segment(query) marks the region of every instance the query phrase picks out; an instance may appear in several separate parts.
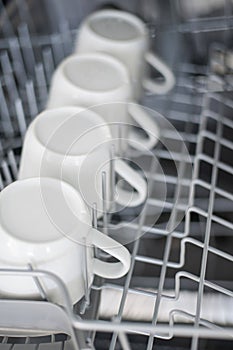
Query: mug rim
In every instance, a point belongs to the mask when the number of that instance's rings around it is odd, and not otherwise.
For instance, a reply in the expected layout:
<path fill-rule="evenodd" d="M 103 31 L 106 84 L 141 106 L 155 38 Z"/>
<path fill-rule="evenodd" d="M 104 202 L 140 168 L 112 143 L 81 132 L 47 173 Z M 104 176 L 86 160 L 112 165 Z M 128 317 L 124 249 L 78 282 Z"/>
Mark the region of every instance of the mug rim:
<path fill-rule="evenodd" d="M 132 90 L 130 77 L 127 69 L 122 62 L 118 59 L 109 54 L 102 52 L 91 52 L 89 53 L 79 53 L 73 54 L 65 58 L 58 69 L 60 68 L 62 72 L 63 76 L 68 84 L 73 88 L 81 90 L 89 93 L 95 95 L 111 94 L 114 92 L 121 90 L 123 86 L 130 85 L 130 91 Z M 114 65 L 114 69 L 121 73 L 121 83 L 115 87 L 104 90 L 96 90 L 87 88 L 77 85 L 70 80 L 67 75 L 65 71 L 66 65 L 72 61 L 83 61 L 89 59 L 98 59 L 110 63 L 113 67 Z"/>
<path fill-rule="evenodd" d="M 138 41 L 147 35 L 147 31 L 145 23 L 138 17 L 132 13 L 124 11 L 111 9 L 105 9 L 97 11 L 96 11 L 90 14 L 84 21 L 84 26 L 87 25 L 89 30 L 95 35 L 103 40 L 120 44 L 126 44 L 136 42 Z M 111 15 L 114 17 L 127 20 L 128 22 L 129 23 L 138 29 L 140 33 L 140 35 L 138 35 L 134 38 L 123 40 L 122 39 L 110 38 L 106 36 L 101 35 L 95 31 L 91 25 L 91 21 L 96 18 L 101 18 Z"/>
<path fill-rule="evenodd" d="M 59 107 L 55 108 L 47 109 L 43 111 L 39 114 L 37 116 L 34 120 L 31 125 L 31 127 L 33 134 L 36 139 L 36 140 L 45 151 L 45 152 L 49 152 L 54 155 L 60 157 L 64 157 L 64 156 L 69 159 L 78 158 L 85 158 L 87 155 L 87 153 L 73 154 L 67 154 L 60 152 L 54 150 L 50 148 L 48 148 L 49 143 L 45 144 L 43 143 L 38 135 L 37 128 L 37 124 L 41 118 L 47 119 L 47 113 L 52 113 L 58 111 L 66 110 L 70 110 L 71 114 L 68 118 L 72 117 L 77 111 L 77 114 L 83 112 L 87 111 L 91 113 L 93 118 L 94 117 L 95 117 L 97 121 L 97 116 L 99 120 L 103 123 L 98 125 L 100 126 L 104 126 L 105 129 L 108 130 L 108 135 L 106 131 L 106 141 L 111 139 L 112 138 L 110 128 L 101 116 L 89 108 L 84 108 L 80 106 L 66 106 L 62 107 Z M 52 137 L 57 130 L 56 128 L 51 137 Z M 95 127 L 93 124 L 93 128 Z M 72 113 L 73 110 L 74 113 Z"/>
<path fill-rule="evenodd" d="M 72 245 L 77 244 L 77 241 L 70 239 L 65 235 L 61 235 L 60 237 L 46 241 L 41 242 L 35 241 L 35 242 L 15 236 L 13 232 L 9 231 L 7 227 L 4 224 L 0 216 L 1 239 L 4 239 L 5 242 L 10 241 L 17 245 L 17 247 L 13 247 L 13 250 L 17 248 L 17 250 L 25 250 L 25 254 L 29 251 L 33 251 L 33 257 L 37 256 L 36 260 L 40 262 L 44 262 L 52 260 L 57 257 L 66 254 L 69 249 Z M 35 177 L 33 178 L 29 178 L 16 181 L 4 188 L 0 195 L 0 200 L 1 202 L 1 197 L 6 195 L 7 191 L 14 186 L 19 186 L 24 185 L 28 183 L 38 185 L 40 186 L 41 181 L 46 181 L 49 185 L 52 183 L 57 184 L 62 187 L 63 192 L 65 186 L 65 191 L 74 197 L 77 197 L 78 201 L 81 205 L 80 208 L 86 210 L 85 217 L 85 223 L 87 226 L 87 231 L 91 228 L 91 223 L 86 206 L 78 191 L 66 182 L 59 180 L 55 178 L 45 177 Z M 10 255 L 4 250 L 7 254 L 1 254 L 1 260 L 4 261 L 15 263 L 15 260 L 9 259 L 5 257 Z M 53 249 L 43 257 L 40 253 L 50 245 Z M 20 263 L 19 260 L 23 261 L 17 257 L 17 264 Z M 81 220 L 77 218 L 78 222 Z M 86 237 L 88 235 L 88 231 L 86 234 Z M 82 243 L 80 241 L 78 244 Z M 72 233 L 71 236 L 72 239 Z"/>

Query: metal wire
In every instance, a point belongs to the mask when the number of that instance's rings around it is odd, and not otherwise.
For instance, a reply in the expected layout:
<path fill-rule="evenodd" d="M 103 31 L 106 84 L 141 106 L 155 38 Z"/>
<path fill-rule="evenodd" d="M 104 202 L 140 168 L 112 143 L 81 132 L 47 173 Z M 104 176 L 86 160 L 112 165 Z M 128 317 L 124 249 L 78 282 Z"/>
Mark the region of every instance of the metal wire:
<path fill-rule="evenodd" d="M 127 350 L 132 347 L 127 334 L 146 336 L 143 349 L 151 350 L 157 347 L 159 339 L 167 342 L 166 346 L 173 345 L 169 342 L 176 337 L 185 337 L 191 339 L 187 348 L 193 350 L 197 349 L 202 338 L 223 339 L 232 339 L 233 326 L 226 317 L 214 316 L 217 310 L 213 310 L 206 316 L 203 312 L 207 291 L 217 298 L 222 296 L 222 311 L 233 307 L 230 301 L 233 297 L 232 270 L 233 256 L 231 246 L 223 248 L 214 238 L 232 238 L 233 222 L 229 214 L 232 209 L 233 195 L 231 185 L 232 181 L 233 167 L 231 161 L 233 149 L 232 137 L 233 124 L 231 116 L 233 108 L 232 95 L 228 96 L 225 92 L 231 92 L 231 72 L 224 66 L 228 74 L 219 76 L 211 70 L 214 66 L 211 61 L 213 52 L 220 48 L 212 47 L 210 51 L 210 59 L 204 66 L 191 62 L 182 62 L 174 64 L 177 81 L 175 89 L 167 96 L 145 96 L 144 102 L 147 107 L 161 111 L 180 134 L 169 128 L 163 128 L 163 139 L 170 144 L 179 143 L 180 136 L 189 150 L 190 159 L 184 159 L 184 148 L 168 149 L 161 144 L 156 147 L 151 154 L 131 150 L 129 157 L 133 160 L 149 158 L 146 166 L 142 160 L 142 167 L 149 184 L 149 195 L 144 211 L 140 212 L 122 214 L 116 221 L 105 213 L 104 222 L 98 223 L 111 235 L 120 240 L 124 236 L 129 235 L 135 239 L 131 245 L 131 267 L 125 279 L 111 283 L 101 280 L 91 286 L 91 294 L 85 295 L 88 302 L 82 310 L 82 319 L 79 313 L 68 310 L 71 324 L 81 338 L 81 349 L 90 348 L 94 345 L 86 343 L 86 338 L 96 340 L 99 331 L 113 333 L 107 347 L 112 350 L 116 349 L 119 340 L 123 349 Z M 6 24 L 4 32 L 11 35 L 0 39 L 0 59 L 2 71 L 0 78 L 1 113 L 0 128 L 2 135 L 0 147 L 1 160 L 0 167 L 0 190 L 17 179 L 17 175 L 23 138 L 29 123 L 45 106 L 52 73 L 59 62 L 71 52 L 73 39 L 77 33 L 69 27 L 69 22 L 61 20 L 60 32 L 49 35 L 31 35 L 28 25 L 23 21 L 17 30 L 19 36 L 14 36 L 11 22 L 5 12 Z M 182 36 L 191 35 L 194 39 L 198 34 L 203 38 L 213 33 L 226 35 L 233 27 L 233 16 L 229 13 L 222 16 L 191 19 L 161 27 L 162 34 L 175 32 Z M 108 320 L 98 320 L 99 292 L 119 292 L 120 298 L 116 308 L 117 312 Z M 125 320 L 127 305 L 131 297 L 136 295 L 149 304 L 151 308 L 149 320 Z M 224 272 L 225 283 L 219 279 L 209 278 L 209 260 L 213 259 L 227 263 L 227 268 Z M 165 200 L 159 198 L 156 190 L 164 180 L 169 192 Z M 200 251 L 193 264 L 201 268 L 189 270 L 189 250 Z M 184 304 L 177 304 L 191 287 L 190 302 L 195 306 L 191 309 Z M 157 212 L 162 208 L 162 215 L 158 225 L 151 225 L 147 219 Z M 174 302 L 165 323 L 161 322 L 162 311 L 170 302 Z M 161 241 L 163 242 L 162 248 L 151 252 L 149 247 L 154 246 Z M 192 179 L 187 169 L 187 164 L 193 167 Z M 177 163 L 176 172 L 170 166 L 170 162 Z M 98 290 L 97 307 L 93 294 Z M 158 164 L 163 164 L 164 175 L 159 169 Z M 181 212 L 185 214 L 183 219 L 177 220 Z M 96 310 L 89 317 L 88 313 L 92 308 Z M 170 288 L 167 287 L 168 279 L 172 281 Z M 212 147 L 205 147 L 208 141 Z M 96 217 L 93 225 L 97 227 Z M 206 175 L 211 167 L 210 176 Z M 152 272 L 147 277 L 147 270 Z M 5 337 L 3 343 L 9 340 Z M 24 17 L 27 12 L 25 7 Z"/>

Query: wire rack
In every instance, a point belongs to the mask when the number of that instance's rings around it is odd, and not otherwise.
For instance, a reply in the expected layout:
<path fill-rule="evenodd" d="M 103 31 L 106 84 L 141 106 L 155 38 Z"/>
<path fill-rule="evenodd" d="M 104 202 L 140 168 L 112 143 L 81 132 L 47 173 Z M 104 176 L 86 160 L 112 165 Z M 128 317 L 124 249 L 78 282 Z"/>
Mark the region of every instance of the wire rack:
<path fill-rule="evenodd" d="M 96 278 L 82 301 L 73 307 L 69 301 L 66 288 L 56 276 L 33 270 L 29 267 L 29 271 L 0 271 L 1 275 L 25 274 L 34 277 L 40 290 L 39 278 L 45 277 L 54 279 L 64 296 L 64 309 L 48 301 L 42 291 L 42 301 L 0 300 L 0 330 L 1 337 L 0 349 L 135 349 L 195 349 L 231 348 L 233 333 L 233 222 L 232 218 L 233 200 L 232 180 L 233 175 L 232 110 L 232 75 L 226 59 L 232 34 L 233 19 L 231 1 L 225 1 L 221 12 L 208 17 L 189 18 L 182 1 L 168 2 L 172 20 L 161 20 L 160 26 L 156 25 L 148 8 L 161 6 L 160 2 L 151 2 L 149 7 L 138 5 L 146 19 L 153 39 L 155 33 L 159 43 L 167 39 L 168 44 L 161 48 L 164 57 L 171 42 L 177 44 L 177 53 L 171 59 L 171 64 L 176 75 L 176 86 L 170 94 L 165 96 L 154 96 L 146 94 L 142 102 L 151 112 L 158 111 L 165 116 L 167 122 L 161 121 L 163 139 L 150 154 L 129 150 L 128 158 L 140 165 L 148 180 L 149 195 L 144 209 L 126 210 L 120 215 L 105 215 L 103 221 L 93 224 L 124 244 L 125 236 L 130 243 L 126 245 L 132 256 L 130 269 L 126 277 L 112 282 Z M 59 62 L 72 51 L 72 45 L 76 32 L 71 20 L 60 12 L 55 19 L 52 33 L 31 33 L 33 21 L 30 12 L 30 2 L 16 1 L 16 7 L 2 8 L 2 37 L 0 41 L 0 61 L 1 65 L 0 88 L 1 111 L 0 124 L 1 139 L 0 144 L 0 190 L 17 179 L 22 143 L 28 124 L 45 106 L 52 73 Z M 165 198 L 160 192 L 163 188 L 167 189 Z M 21 9 L 18 21 L 15 13 Z M 155 215 L 159 219 L 154 223 Z"/>

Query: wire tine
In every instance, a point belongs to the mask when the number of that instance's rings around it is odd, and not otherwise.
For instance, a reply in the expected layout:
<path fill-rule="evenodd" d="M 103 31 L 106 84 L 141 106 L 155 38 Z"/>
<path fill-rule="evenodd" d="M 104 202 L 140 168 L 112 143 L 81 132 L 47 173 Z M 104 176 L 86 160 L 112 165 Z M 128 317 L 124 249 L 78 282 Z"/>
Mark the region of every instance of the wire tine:
<path fill-rule="evenodd" d="M 23 60 L 22 56 L 18 39 L 15 37 L 9 39 L 9 47 L 13 62 L 14 71 L 16 75 L 18 84 L 21 85 L 23 85 L 27 79 L 27 76 Z"/>
<path fill-rule="evenodd" d="M 51 48 L 47 48 L 42 51 L 43 64 L 45 72 L 47 82 L 49 85 L 55 68 L 54 67 L 54 62 L 52 54 L 52 52 Z"/>
<path fill-rule="evenodd" d="M 7 163 L 4 159 L 1 163 L 2 173 L 3 173 L 6 185 L 8 185 L 12 183 L 13 181 L 11 174 L 9 170 L 9 168 Z"/>
<path fill-rule="evenodd" d="M 97 204 L 95 203 L 93 203 L 92 210 L 92 227 L 96 229 L 98 228 L 97 212 Z M 95 245 L 94 249 L 95 257 L 98 258 L 100 257 L 99 250 Z"/>
<path fill-rule="evenodd" d="M 25 340 L 25 344 L 30 344 L 30 337 L 26 337 Z"/>
<path fill-rule="evenodd" d="M 14 101 L 18 96 L 18 90 L 16 86 L 15 79 L 13 74 L 13 70 L 10 62 L 9 57 L 7 52 L 4 52 L 1 56 L 1 66 L 3 71 L 4 77 L 4 79 L 9 97 L 11 101 Z"/>
<path fill-rule="evenodd" d="M 11 168 L 12 173 L 15 179 L 17 179 L 18 175 L 18 169 L 16 160 L 13 150 L 10 150 L 7 155 L 8 157 L 8 161 Z"/>
<path fill-rule="evenodd" d="M 3 75 L 5 75 L 12 74 L 13 72 L 11 64 L 9 58 L 8 52 L 7 51 L 3 51 L 5 52 L 1 53 L 1 68 L 2 66 Z"/>
<path fill-rule="evenodd" d="M 92 210 L 92 227 L 96 229 L 97 229 L 98 226 L 97 221 L 97 204 L 95 203 L 93 203 Z"/>
<path fill-rule="evenodd" d="M 116 145 L 112 144 L 111 149 L 111 162 L 110 166 L 111 182 L 111 198 L 112 204 L 114 207 L 115 203 L 115 191 L 116 181 L 115 164 L 115 146 Z M 116 208 L 112 208 L 113 210 Z"/>
<path fill-rule="evenodd" d="M 31 116 L 31 119 L 35 119 L 34 118 L 38 113 L 38 109 L 35 92 L 34 85 L 32 80 L 26 82 L 26 92 L 28 104 L 30 116 Z"/>
<path fill-rule="evenodd" d="M 4 336 L 2 342 L 2 344 L 6 344 L 8 341 L 8 336 Z"/>
<path fill-rule="evenodd" d="M 0 139 L 0 155 L 3 155 L 4 152 L 2 142 Z"/>
<path fill-rule="evenodd" d="M 107 206 L 107 184 L 106 173 L 104 170 L 102 173 L 102 200 L 103 206 L 102 204 L 103 210 L 103 231 L 107 236 L 108 234 L 108 223 Z"/>
<path fill-rule="evenodd" d="M 88 264 L 87 260 L 88 256 L 88 244 L 86 241 L 85 248 L 85 296 L 86 306 L 89 306 L 90 304 L 90 292 L 88 280 L 89 280 L 88 275 Z"/>
<path fill-rule="evenodd" d="M 69 23 L 66 19 L 65 21 L 62 21 L 59 27 L 60 27 L 61 37 L 62 35 L 63 47 L 65 56 L 67 56 L 71 53 L 72 49 L 71 30 L 70 32 Z"/>
<path fill-rule="evenodd" d="M 55 63 L 55 65 L 57 65 L 63 60 L 65 56 L 63 48 L 62 38 L 61 34 L 53 34 L 51 40 L 53 55 Z"/>
<path fill-rule="evenodd" d="M 84 245 L 84 262 L 83 269 L 84 287 L 84 297 L 85 299 L 81 307 L 80 313 L 83 314 L 85 313 L 86 309 L 90 304 L 90 291 L 89 287 L 88 268 L 88 264 L 87 260 L 88 254 L 88 244 L 85 238 L 83 243 Z"/>
<path fill-rule="evenodd" d="M 33 279 L 38 289 L 42 299 L 44 300 L 48 300 L 47 295 L 41 283 L 39 278 L 37 276 L 33 276 Z M 29 262 L 28 267 L 30 271 L 34 271 L 32 264 L 31 265 Z"/>
<path fill-rule="evenodd" d="M 131 350 L 131 347 L 126 334 L 122 332 L 120 332 L 119 335 L 119 340 L 121 344 L 122 349 L 125 350 Z"/>
<path fill-rule="evenodd" d="M 2 180 L 2 176 L 0 173 L 0 190 L 1 192 L 4 188 L 3 179 Z"/>
<path fill-rule="evenodd" d="M 44 68 L 42 63 L 38 63 L 35 68 L 36 80 L 38 88 L 38 93 L 40 101 L 40 107 L 44 107 L 47 100 L 48 93 L 47 88 L 46 80 L 45 77 Z"/>
<path fill-rule="evenodd" d="M 33 50 L 30 36 L 27 24 L 25 22 L 18 27 L 19 39 L 19 40 L 21 47 L 23 56 L 27 71 L 31 74 L 33 74 L 34 73 L 35 61 L 34 51 Z"/>
<path fill-rule="evenodd" d="M 15 102 L 15 106 L 16 114 L 18 122 L 21 138 L 24 138 L 24 136 L 26 132 L 27 127 L 26 122 L 25 116 L 21 99 L 17 99 Z"/>
<path fill-rule="evenodd" d="M 10 118 L 10 114 L 5 97 L 3 91 L 1 81 L 0 84 L 0 98 L 1 102 L 0 105 L 2 124 L 3 131 L 7 137 L 12 137 L 14 133 L 14 129 L 12 123 L 12 119 Z"/>
<path fill-rule="evenodd" d="M 5 84 L 7 91 L 8 96 L 11 103 L 17 99 L 19 97 L 17 88 L 16 87 L 15 80 L 13 76 L 14 75 L 7 74 L 9 75 L 4 76 Z"/>

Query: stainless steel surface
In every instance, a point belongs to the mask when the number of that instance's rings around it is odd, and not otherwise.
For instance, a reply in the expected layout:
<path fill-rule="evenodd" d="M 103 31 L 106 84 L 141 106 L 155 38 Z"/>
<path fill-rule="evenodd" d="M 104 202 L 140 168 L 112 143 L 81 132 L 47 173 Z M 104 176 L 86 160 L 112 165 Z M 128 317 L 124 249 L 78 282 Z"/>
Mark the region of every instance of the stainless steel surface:
<path fill-rule="evenodd" d="M 233 122 L 232 115 L 233 109 L 232 72 L 225 59 L 215 62 L 216 52 L 222 51 L 224 56 L 231 47 L 233 21 L 231 1 L 223 1 L 219 8 L 212 10 L 209 3 L 209 14 L 187 17 L 182 1 L 150 1 L 126 2 L 116 1 L 115 5 L 142 15 L 150 27 L 153 45 L 162 56 L 169 61 L 176 75 L 177 82 L 172 92 L 164 97 L 145 94 L 142 104 L 149 108 L 153 116 L 153 109 L 163 114 L 168 122 L 160 118 L 163 139 L 152 152 L 142 153 L 131 150 L 127 156 L 141 166 L 148 179 L 149 195 L 145 208 L 125 210 L 119 215 L 104 215 L 104 220 L 98 223 L 99 228 L 123 243 L 128 240 L 132 257 L 130 270 L 125 278 L 111 282 L 96 278 L 90 290 L 86 289 L 86 297 L 72 309 L 68 303 L 62 312 L 74 332 L 71 340 L 59 339 L 59 333 L 48 338 L 25 336 L 25 331 L 18 325 L 22 338 L 8 338 L 0 315 L 0 332 L 2 336 L 1 350 L 10 343 L 25 343 L 25 350 L 35 343 L 41 348 L 67 349 L 73 341 L 79 348 L 114 349 L 197 349 L 232 348 L 233 323 L 224 310 L 233 311 L 233 233 L 232 211 L 233 207 Z M 1 66 L 0 85 L 1 108 L 0 127 L 1 136 L 0 149 L 0 190 L 16 179 L 23 137 L 28 124 L 45 105 L 51 77 L 55 67 L 71 50 L 79 22 L 89 12 L 103 5 L 104 1 L 88 2 L 70 0 L 67 9 L 62 1 L 43 3 L 39 10 L 52 20 L 42 29 L 40 20 L 34 20 L 37 8 L 32 1 L 14 1 L 6 11 L 2 10 L 1 22 L 0 57 Z M 141 310 L 135 320 L 126 313 L 130 301 L 137 315 L 138 299 L 151 307 L 149 318 Z M 104 312 L 99 316 L 102 295 L 112 295 L 113 314 L 104 318 Z M 211 309 L 209 314 L 205 312 L 211 295 L 218 308 Z M 40 328 L 35 313 L 31 330 Z M 165 307 L 170 311 L 167 318 L 162 318 Z M 93 226 L 97 225 L 95 210 L 93 210 Z M 189 304 L 181 302 L 187 292 Z M 153 218 L 161 212 L 158 220 L 154 225 Z M 49 312 L 53 315 L 51 303 L 47 303 Z M 120 296 L 116 306 L 114 295 Z M 165 199 L 162 194 L 164 187 L 167 191 Z M 37 276 L 37 271 L 26 272 Z M 46 302 L 41 302 L 46 309 Z"/>

